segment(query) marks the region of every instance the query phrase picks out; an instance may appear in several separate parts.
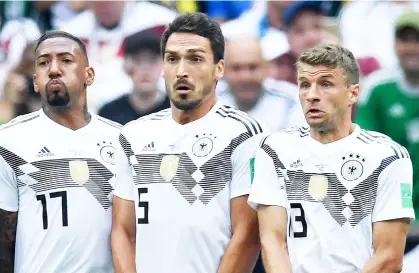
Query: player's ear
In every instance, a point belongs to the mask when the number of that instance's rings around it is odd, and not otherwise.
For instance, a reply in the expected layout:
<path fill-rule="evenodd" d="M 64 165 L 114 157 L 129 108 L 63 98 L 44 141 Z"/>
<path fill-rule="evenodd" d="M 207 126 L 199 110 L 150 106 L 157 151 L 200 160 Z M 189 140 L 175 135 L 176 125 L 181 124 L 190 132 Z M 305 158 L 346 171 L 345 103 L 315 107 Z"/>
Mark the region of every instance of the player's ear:
<path fill-rule="evenodd" d="M 218 81 L 222 79 L 224 75 L 225 66 L 225 62 L 222 58 L 216 65 L 215 74 L 215 79 Z"/>
<path fill-rule="evenodd" d="M 39 93 L 39 89 L 36 81 L 36 74 L 33 74 L 33 81 L 34 91 L 38 93 Z"/>
<path fill-rule="evenodd" d="M 360 88 L 359 84 L 354 84 L 349 86 L 349 91 L 348 96 L 349 94 L 349 101 L 350 105 L 354 105 L 358 100 L 360 93 Z"/>
<path fill-rule="evenodd" d="M 95 75 L 95 71 L 94 71 L 93 67 L 89 66 L 85 68 L 85 78 L 86 76 L 85 85 L 87 86 L 91 86 L 89 85 L 93 84 Z"/>

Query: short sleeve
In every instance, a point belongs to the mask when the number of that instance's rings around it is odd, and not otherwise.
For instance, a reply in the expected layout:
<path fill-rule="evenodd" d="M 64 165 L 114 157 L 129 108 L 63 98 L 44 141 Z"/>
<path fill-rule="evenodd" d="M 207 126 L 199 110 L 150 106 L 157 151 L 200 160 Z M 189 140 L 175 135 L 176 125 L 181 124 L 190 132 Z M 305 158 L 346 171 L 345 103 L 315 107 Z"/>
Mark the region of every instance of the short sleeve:
<path fill-rule="evenodd" d="M 132 173 L 132 167 L 130 163 L 130 159 L 134 154 L 131 145 L 122 133 L 119 136 L 119 142 L 116 148 L 115 178 L 116 178 L 114 195 L 126 200 L 134 201 L 134 183 Z"/>
<path fill-rule="evenodd" d="M 254 159 L 257 147 L 260 142 L 265 135 L 268 134 L 268 130 L 265 125 L 258 122 L 261 126 L 263 132 L 255 135 L 254 135 L 239 145 L 233 153 L 232 158 L 233 171 L 232 175 L 231 188 L 231 199 L 237 197 L 250 194 L 252 175 L 253 177 L 254 163 Z"/>
<path fill-rule="evenodd" d="M 409 218 L 414 219 L 414 213 L 412 199 L 413 173 L 411 160 L 408 158 L 401 158 L 394 161 L 380 174 L 376 200 L 372 217 L 373 222 L 383 221 L 402 218 Z"/>
<path fill-rule="evenodd" d="M 8 211 L 14 212 L 18 211 L 18 189 L 16 179 L 14 172 L 0 154 L 0 209 Z"/>
<path fill-rule="evenodd" d="M 278 206 L 287 208 L 287 198 L 284 180 L 282 176 L 280 165 L 280 161 L 274 149 L 267 143 L 266 143 L 269 137 L 263 141 L 257 150 L 255 158 L 255 172 L 251 192 L 249 196 L 248 203 L 252 208 L 257 209 L 259 205 Z"/>

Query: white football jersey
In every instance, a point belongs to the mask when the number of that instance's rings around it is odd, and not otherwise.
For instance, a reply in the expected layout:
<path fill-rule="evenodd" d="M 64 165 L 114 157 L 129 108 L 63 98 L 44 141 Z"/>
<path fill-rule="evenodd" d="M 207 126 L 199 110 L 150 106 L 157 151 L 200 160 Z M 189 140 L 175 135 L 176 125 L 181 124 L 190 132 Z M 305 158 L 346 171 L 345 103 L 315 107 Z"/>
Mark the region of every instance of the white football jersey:
<path fill-rule="evenodd" d="M 110 239 L 112 219 L 111 203 L 113 190 L 115 155 L 115 146 L 121 126 L 115 123 L 94 115 L 88 125 L 78 130 L 72 130 L 53 121 L 41 110 L 19 117 L 0 127 L 0 209 L 18 213 L 18 220 L 16 240 L 15 273 L 50 273 L 54 272 L 65 273 L 113 273 Z"/>
<path fill-rule="evenodd" d="M 240 111 L 228 106 L 223 106 L 218 102 L 205 116 L 195 121 L 182 125 L 174 121 L 170 109 L 164 110 L 129 123 L 123 127 L 120 137 L 121 146 L 117 148 L 117 179 L 115 195 L 126 200 L 135 200 L 137 221 L 136 258 L 137 272 L 168 273 L 215 273 L 232 236 L 230 212 L 230 199 L 249 194 L 251 186 L 252 165 L 257 146 L 266 130 L 259 122 Z"/>
<path fill-rule="evenodd" d="M 360 272 L 373 255 L 373 223 L 400 218 L 414 218 L 412 203 L 412 164 L 407 150 L 383 134 L 362 130 L 357 124 L 355 129 L 349 136 L 331 143 L 323 144 L 313 139 L 308 128 L 297 128 L 281 131 L 262 140 L 255 159 L 255 175 L 248 203 L 256 209 L 258 204 L 279 206 L 287 208 L 289 217 L 288 244 L 290 258 L 294 273 L 349 273 Z"/>

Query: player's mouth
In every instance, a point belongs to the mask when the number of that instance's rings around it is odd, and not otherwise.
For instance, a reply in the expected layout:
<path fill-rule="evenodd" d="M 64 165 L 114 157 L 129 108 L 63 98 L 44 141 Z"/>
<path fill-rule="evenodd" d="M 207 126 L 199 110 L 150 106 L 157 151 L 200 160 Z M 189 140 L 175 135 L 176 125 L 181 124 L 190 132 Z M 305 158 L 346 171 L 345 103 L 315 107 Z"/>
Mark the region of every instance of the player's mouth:
<path fill-rule="evenodd" d="M 54 80 L 49 81 L 48 86 L 52 89 L 56 89 L 61 87 L 62 85 L 63 87 L 63 84 L 61 80 L 57 79 L 52 79 Z"/>
<path fill-rule="evenodd" d="M 184 84 L 180 84 L 175 87 L 176 92 L 181 95 L 185 95 L 190 93 L 192 92 L 192 88 L 188 85 Z"/>
<path fill-rule="evenodd" d="M 316 108 L 311 108 L 307 111 L 307 115 L 311 117 L 319 117 L 323 115 L 324 113 L 324 112 Z"/>

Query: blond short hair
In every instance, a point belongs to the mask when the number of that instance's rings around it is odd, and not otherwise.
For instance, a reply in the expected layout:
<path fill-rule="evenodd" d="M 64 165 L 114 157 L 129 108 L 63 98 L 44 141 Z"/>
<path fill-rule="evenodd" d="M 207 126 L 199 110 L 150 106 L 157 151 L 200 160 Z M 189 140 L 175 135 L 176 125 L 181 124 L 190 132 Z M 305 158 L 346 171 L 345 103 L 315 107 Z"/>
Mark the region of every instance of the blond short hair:
<path fill-rule="evenodd" d="M 347 79 L 349 85 L 358 84 L 359 82 L 360 74 L 358 64 L 352 52 L 349 50 L 341 46 L 333 44 L 327 44 L 323 45 L 320 45 L 310 49 L 307 51 L 301 54 L 296 64 L 298 69 L 301 63 L 302 63 L 314 66 L 317 65 L 323 65 L 327 67 L 334 68 L 340 67 L 343 71 Z"/>

